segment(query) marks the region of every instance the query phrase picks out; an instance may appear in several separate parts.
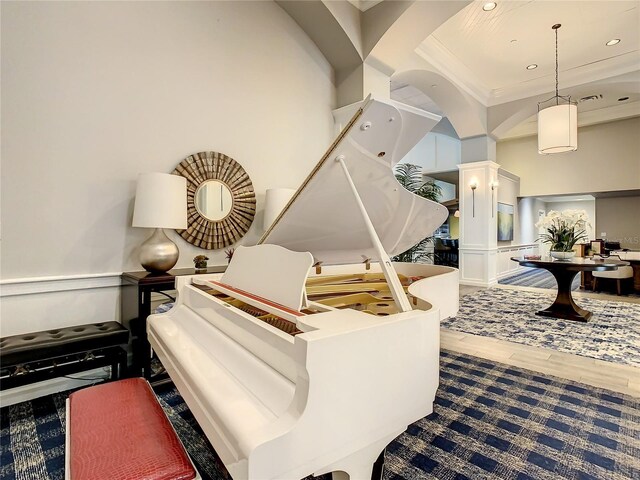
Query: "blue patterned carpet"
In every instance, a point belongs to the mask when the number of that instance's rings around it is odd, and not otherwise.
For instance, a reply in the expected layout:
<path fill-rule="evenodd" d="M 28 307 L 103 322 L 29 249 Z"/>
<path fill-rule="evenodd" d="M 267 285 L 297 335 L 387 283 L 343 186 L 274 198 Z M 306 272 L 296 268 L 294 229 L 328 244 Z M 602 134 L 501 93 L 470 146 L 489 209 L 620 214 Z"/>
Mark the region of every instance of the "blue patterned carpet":
<path fill-rule="evenodd" d="M 501 339 L 538 347 L 549 348 L 560 351 L 628 365 L 640 366 L 640 304 L 579 297 L 574 299 L 578 305 L 592 312 L 593 316 L 588 322 L 584 323 L 538 316 L 534 313 L 551 305 L 557 293 L 543 291 L 535 292 L 517 289 L 489 288 L 466 295 L 460 299 L 460 308 L 457 316 L 442 321 L 442 327 L 462 332 Z"/>
<path fill-rule="evenodd" d="M 640 479 L 640 400 L 624 395 L 461 354 L 443 352 L 441 359 L 441 379 L 433 414 L 413 424 L 387 448 L 384 479 L 388 480 L 411 479 L 540 479 Z M 0 479 L 64 479 L 64 393 L 1 409 Z M 180 396 L 171 385 L 156 393 L 204 480 L 229 478 Z"/>

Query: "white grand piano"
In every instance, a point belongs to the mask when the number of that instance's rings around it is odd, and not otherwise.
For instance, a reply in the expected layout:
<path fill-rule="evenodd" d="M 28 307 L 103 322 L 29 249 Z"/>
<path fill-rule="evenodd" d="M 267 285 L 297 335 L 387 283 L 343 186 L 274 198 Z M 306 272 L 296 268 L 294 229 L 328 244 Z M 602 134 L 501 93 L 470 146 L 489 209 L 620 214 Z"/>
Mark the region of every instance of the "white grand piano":
<path fill-rule="evenodd" d="M 447 208 L 410 193 L 397 183 L 392 168 L 438 121 L 439 117 L 398 104 L 367 99 L 256 246 L 237 248 L 225 274 L 177 277 L 178 302 L 169 312 L 148 317 L 148 337 L 153 348 L 219 456 L 234 479 L 295 479 L 332 472 L 334 478 L 371 479 L 373 464 L 385 447 L 413 422 L 431 413 L 439 378 L 439 320 L 456 314 L 458 307 L 458 270 L 435 265 L 391 263 L 389 256 L 403 252 L 431 233 L 447 219 Z"/>

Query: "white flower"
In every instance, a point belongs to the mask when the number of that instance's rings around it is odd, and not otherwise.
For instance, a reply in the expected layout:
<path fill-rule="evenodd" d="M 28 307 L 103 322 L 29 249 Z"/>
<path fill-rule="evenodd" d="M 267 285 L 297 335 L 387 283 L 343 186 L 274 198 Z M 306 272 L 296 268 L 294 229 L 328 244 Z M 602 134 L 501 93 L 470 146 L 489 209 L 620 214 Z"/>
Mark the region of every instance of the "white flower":
<path fill-rule="evenodd" d="M 546 232 L 539 237 L 542 242 L 551 244 L 551 249 L 558 251 L 570 251 L 577 242 L 581 240 L 586 240 L 587 236 L 585 231 L 589 218 L 585 210 L 578 210 L 570 209 L 562 212 L 552 210 L 541 220 L 534 225 L 538 228 L 543 228 Z"/>

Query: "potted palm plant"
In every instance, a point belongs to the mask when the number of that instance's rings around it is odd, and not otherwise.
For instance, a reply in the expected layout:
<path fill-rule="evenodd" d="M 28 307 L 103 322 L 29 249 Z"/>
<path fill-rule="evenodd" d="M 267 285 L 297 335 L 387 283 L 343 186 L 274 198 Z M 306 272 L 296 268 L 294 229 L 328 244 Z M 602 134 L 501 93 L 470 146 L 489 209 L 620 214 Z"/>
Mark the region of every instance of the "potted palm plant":
<path fill-rule="evenodd" d="M 424 181 L 422 175 L 422 171 L 421 167 L 411 164 L 398 164 L 395 169 L 395 176 L 398 181 L 404 188 L 417 195 L 430 200 L 437 202 L 441 195 L 441 188 L 432 181 Z M 409 249 L 393 257 L 392 261 L 405 262 L 423 262 L 433 258 L 433 252 L 430 247 L 434 242 L 434 236 L 429 236 L 424 239 Z"/>

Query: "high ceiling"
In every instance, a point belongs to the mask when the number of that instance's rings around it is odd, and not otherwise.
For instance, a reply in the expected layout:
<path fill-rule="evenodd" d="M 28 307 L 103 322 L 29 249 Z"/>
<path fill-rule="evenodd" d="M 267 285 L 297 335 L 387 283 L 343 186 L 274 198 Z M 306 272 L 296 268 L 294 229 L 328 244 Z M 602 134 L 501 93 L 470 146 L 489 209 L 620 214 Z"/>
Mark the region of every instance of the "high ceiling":
<path fill-rule="evenodd" d="M 552 96 L 555 88 L 555 36 L 551 26 L 559 22 L 563 26 L 558 30 L 559 88 L 561 95 L 571 95 L 579 104 L 579 113 L 592 112 L 587 117 L 583 116 L 581 125 L 596 123 L 640 115 L 640 1 L 526 1 L 504 0 L 491 11 L 483 11 L 484 1 L 472 2 L 443 24 L 418 47 L 417 53 L 443 73 L 460 88 L 488 108 L 500 106 L 503 112 L 506 105 L 539 95 Z M 427 95 L 404 84 L 392 83 L 392 98 L 426 109 L 432 101 Z M 535 115 L 499 137 L 504 138 L 535 133 Z M 607 46 L 606 41 L 620 39 L 619 44 Z M 536 64 L 538 68 L 526 70 L 530 64 Z"/>
<path fill-rule="evenodd" d="M 446 116 L 456 135 L 463 139 L 487 135 L 497 140 L 536 134 L 536 115 L 538 102 L 550 99 L 555 93 L 555 33 L 551 27 L 558 22 L 559 92 L 578 102 L 578 125 L 583 126 L 640 116 L 640 1 L 522 0 L 502 0 L 495 3 L 495 8 L 485 11 L 486 0 L 350 0 L 346 2 L 330 0 L 275 0 L 296 21 L 316 44 L 335 71 L 338 107 L 354 103 L 370 93 L 386 95 L 387 80 L 391 79 L 391 98 Z M 607 47 L 606 42 L 619 38 L 619 43 Z"/>
<path fill-rule="evenodd" d="M 560 76 L 565 86 L 578 81 L 600 79 L 591 67 L 597 63 L 607 70 L 606 76 L 616 73 L 625 73 L 638 68 L 639 30 L 640 26 L 639 1 L 502 1 L 491 11 L 483 11 L 483 2 L 474 2 L 437 29 L 422 45 L 439 44 L 449 56 L 448 60 L 468 69 L 469 76 L 464 80 L 492 97 L 490 104 L 504 103 L 503 92 L 528 96 L 532 87 L 553 85 L 555 78 L 555 38 L 552 24 L 563 24 L 558 30 Z M 605 46 L 610 39 L 621 39 L 615 46 Z M 535 63 L 539 67 L 530 71 L 525 68 Z"/>

